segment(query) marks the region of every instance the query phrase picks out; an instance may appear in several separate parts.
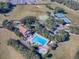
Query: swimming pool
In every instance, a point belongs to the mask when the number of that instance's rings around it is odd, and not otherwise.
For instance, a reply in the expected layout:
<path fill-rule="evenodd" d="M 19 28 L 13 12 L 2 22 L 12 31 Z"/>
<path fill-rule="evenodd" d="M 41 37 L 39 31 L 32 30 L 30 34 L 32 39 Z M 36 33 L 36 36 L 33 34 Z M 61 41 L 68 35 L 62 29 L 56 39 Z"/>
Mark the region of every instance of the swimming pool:
<path fill-rule="evenodd" d="M 43 45 L 47 44 L 49 40 L 37 34 L 33 37 L 32 42 L 34 43 L 38 43 L 38 44 L 43 46 Z"/>

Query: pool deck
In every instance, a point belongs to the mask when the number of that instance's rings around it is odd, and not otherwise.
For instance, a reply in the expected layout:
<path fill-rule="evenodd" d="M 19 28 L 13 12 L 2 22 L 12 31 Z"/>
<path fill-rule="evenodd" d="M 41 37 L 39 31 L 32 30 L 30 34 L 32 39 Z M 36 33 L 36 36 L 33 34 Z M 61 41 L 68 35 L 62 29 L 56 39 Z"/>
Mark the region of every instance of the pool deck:
<path fill-rule="evenodd" d="M 43 46 L 47 44 L 49 41 L 47 38 L 45 38 L 42 36 L 36 33 L 35 34 L 33 38 L 32 37 L 32 42 L 36 42 Z"/>

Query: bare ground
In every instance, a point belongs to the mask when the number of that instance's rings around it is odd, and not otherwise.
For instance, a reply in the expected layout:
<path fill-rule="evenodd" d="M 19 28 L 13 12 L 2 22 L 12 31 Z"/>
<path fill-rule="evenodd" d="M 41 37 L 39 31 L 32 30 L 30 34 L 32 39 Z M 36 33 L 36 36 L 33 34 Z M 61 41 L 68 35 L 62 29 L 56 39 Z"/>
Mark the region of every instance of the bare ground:
<path fill-rule="evenodd" d="M 7 42 L 10 38 L 19 39 L 14 33 L 6 29 L 2 28 L 0 28 L 0 59 L 24 59 L 24 57 L 18 52 L 13 48 L 9 46 L 7 46 Z M 33 16 L 44 15 L 47 13 L 45 11 L 41 9 L 42 8 L 34 5 L 28 5 L 30 6 L 26 5 L 25 6 L 21 5 L 17 5 L 15 9 L 11 12 L 7 15 L 9 16 L 4 16 L 4 14 L 0 14 L 0 27 L 2 23 L 2 21 L 6 20 L 4 19 L 14 20 L 18 20 L 28 15 L 29 16 Z"/>
<path fill-rule="evenodd" d="M 58 48 L 57 49 L 54 53 L 53 59 L 78 59 L 75 57 L 78 57 L 79 58 L 77 55 L 77 54 L 79 50 L 78 46 L 79 48 L 79 37 L 77 36 L 71 36 L 71 37 L 70 41 L 62 43 L 60 43 Z M 47 9 L 44 5 L 39 7 L 39 8 L 33 5 L 34 6 L 28 5 L 30 6 L 25 6 L 21 5 L 23 6 L 18 5 L 11 13 L 8 14 L 10 15 L 5 17 L 4 15 L 0 15 L 0 22 L 1 24 L 3 20 L 7 19 L 11 20 L 16 19 L 18 20 L 28 15 L 31 16 L 45 15 L 47 10 L 45 9 Z M 10 30 L 4 29 L 0 29 L 0 59 L 24 59 L 22 55 L 14 49 L 13 48 L 6 45 L 7 44 L 7 40 L 10 38 L 13 38 L 18 39 L 18 38 L 14 33 L 9 31 Z M 77 13 L 73 10 L 66 7 L 62 5 L 55 3 L 56 4 L 52 5 L 52 7 L 59 6 L 63 8 L 67 11 L 68 15 L 66 16 L 70 17 L 70 18 L 74 24 L 79 24 L 79 19 L 78 21 L 79 17 L 79 14 Z"/>
<path fill-rule="evenodd" d="M 0 59 L 24 59 L 24 58 L 20 53 L 10 46 L 7 45 L 7 42 L 9 39 L 10 38 L 18 39 L 18 37 L 12 32 L 6 29 L 0 29 Z"/>
<path fill-rule="evenodd" d="M 61 43 L 59 43 L 59 47 L 57 49 L 54 53 L 54 54 L 53 58 L 56 59 L 74 59 L 79 58 L 79 53 L 78 55 L 79 51 L 79 36 L 71 36 L 70 39 L 70 41 Z"/>
<path fill-rule="evenodd" d="M 53 3 L 52 3 L 51 7 L 55 8 L 56 7 L 60 7 L 64 9 L 67 13 L 67 15 L 66 16 L 70 18 L 73 24 L 75 24 L 79 25 L 79 13 L 67 7 L 62 4 L 56 3 L 57 2 Z"/>
<path fill-rule="evenodd" d="M 8 16 L 4 16 L 4 14 L 0 14 L 0 25 L 2 21 L 6 19 L 13 20 L 17 20 L 21 19 L 26 16 L 34 16 L 45 15 L 46 13 L 47 12 L 43 9 L 40 9 L 44 7 L 43 5 L 38 6 L 40 5 L 35 6 L 37 5 L 18 5 L 13 9 L 14 10 L 6 15 Z"/>
<path fill-rule="evenodd" d="M 24 59 L 24 57 L 18 52 L 13 48 L 9 46 L 3 45 L 1 43 L 0 48 L 0 59 Z"/>

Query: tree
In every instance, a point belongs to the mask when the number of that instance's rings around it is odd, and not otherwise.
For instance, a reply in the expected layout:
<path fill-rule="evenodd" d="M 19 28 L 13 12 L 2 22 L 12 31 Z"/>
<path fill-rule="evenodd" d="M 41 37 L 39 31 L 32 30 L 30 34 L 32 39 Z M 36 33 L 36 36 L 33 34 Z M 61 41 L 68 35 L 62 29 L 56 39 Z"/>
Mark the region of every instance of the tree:
<path fill-rule="evenodd" d="M 0 8 L 4 8 L 4 9 L 8 8 L 8 3 L 0 2 Z"/>
<path fill-rule="evenodd" d="M 54 10 L 50 5 L 46 5 L 46 7 L 50 9 L 50 10 Z"/>
<path fill-rule="evenodd" d="M 60 33 L 61 39 L 61 41 L 68 41 L 70 36 L 69 33 L 63 30 L 60 31 L 61 35 Z"/>
<path fill-rule="evenodd" d="M 79 35 L 79 26 L 74 26 L 70 27 L 70 32 L 75 34 Z"/>
<path fill-rule="evenodd" d="M 0 13 L 7 13 L 13 9 L 14 5 L 11 4 L 6 2 L 0 2 Z"/>
<path fill-rule="evenodd" d="M 55 23 L 53 19 L 48 19 L 50 20 L 46 20 L 46 22 L 45 26 L 50 29 L 55 25 Z"/>
<path fill-rule="evenodd" d="M 60 19 L 56 21 L 58 22 L 56 23 L 64 25 L 65 23 L 63 19 Z"/>
<path fill-rule="evenodd" d="M 64 9 L 59 7 L 56 7 L 54 13 L 66 13 Z"/>

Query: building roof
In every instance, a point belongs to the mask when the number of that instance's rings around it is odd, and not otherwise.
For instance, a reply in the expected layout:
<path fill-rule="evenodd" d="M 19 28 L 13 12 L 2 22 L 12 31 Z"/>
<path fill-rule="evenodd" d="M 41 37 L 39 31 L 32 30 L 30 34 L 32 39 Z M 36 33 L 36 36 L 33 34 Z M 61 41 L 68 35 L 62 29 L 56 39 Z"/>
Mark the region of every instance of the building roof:
<path fill-rule="evenodd" d="M 55 19 L 60 20 L 64 20 L 65 23 L 71 23 L 70 19 L 66 17 L 63 13 L 58 13 L 54 14 Z"/>
<path fill-rule="evenodd" d="M 69 19 L 65 17 L 66 18 L 60 18 L 63 20 L 67 23 L 71 23 L 70 19 Z"/>
<path fill-rule="evenodd" d="M 59 18 L 64 18 L 66 16 L 62 13 L 56 13 L 55 16 Z"/>
<path fill-rule="evenodd" d="M 26 40 L 20 40 L 20 42 L 24 45 L 29 48 L 31 48 L 31 44 L 35 43 L 33 44 L 37 45 L 38 49 L 36 49 L 37 52 L 43 55 L 45 55 L 48 51 L 49 48 L 47 44 L 49 41 L 48 39 L 43 37 L 40 35 L 36 33 L 35 32 L 34 37 L 31 37 Z"/>
<path fill-rule="evenodd" d="M 20 26 L 19 29 L 20 33 L 25 34 L 25 32 L 28 30 L 22 26 Z"/>

